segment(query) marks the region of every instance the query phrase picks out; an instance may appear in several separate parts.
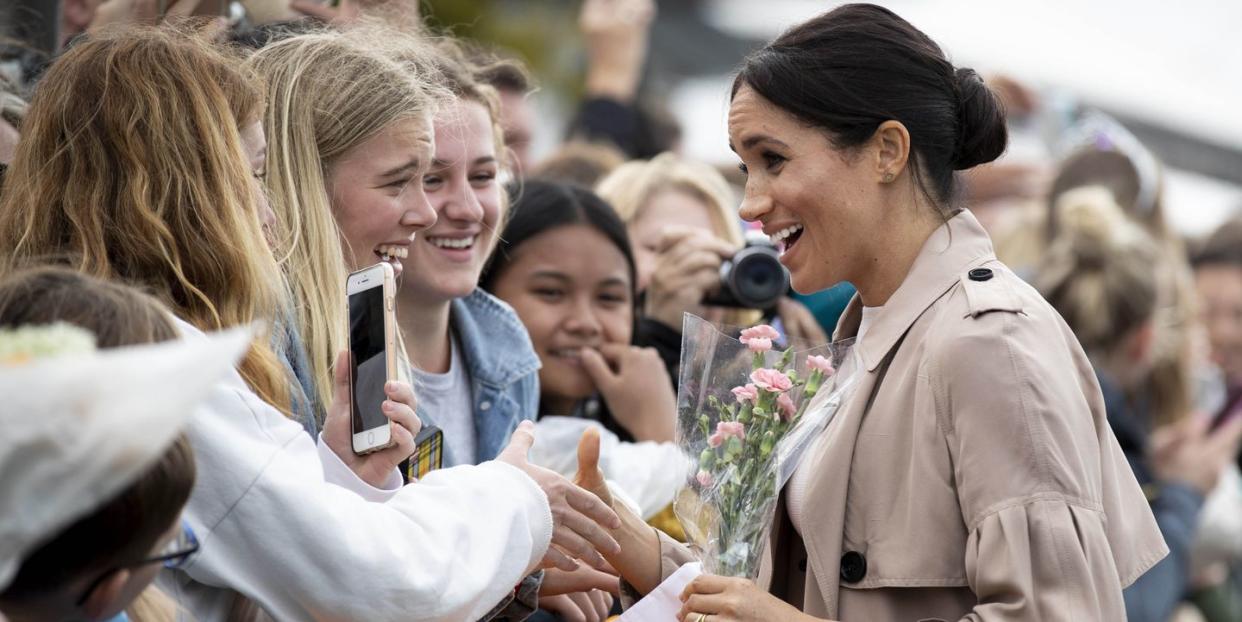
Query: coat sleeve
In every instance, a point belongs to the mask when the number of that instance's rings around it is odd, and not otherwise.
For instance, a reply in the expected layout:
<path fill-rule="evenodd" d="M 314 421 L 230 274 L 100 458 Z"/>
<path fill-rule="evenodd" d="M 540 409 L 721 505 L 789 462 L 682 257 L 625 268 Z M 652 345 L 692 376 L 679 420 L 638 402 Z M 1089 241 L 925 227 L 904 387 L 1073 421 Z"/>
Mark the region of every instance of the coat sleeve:
<path fill-rule="evenodd" d="M 1171 618 L 1177 606 L 1187 595 L 1188 582 L 1191 575 L 1191 548 L 1204 499 L 1198 492 L 1183 484 L 1171 483 L 1163 486 L 1160 494 L 1152 506 L 1156 520 L 1170 550 L 1170 554 L 1123 592 L 1129 622 L 1163 622 Z"/>
<path fill-rule="evenodd" d="M 232 386 L 221 386 L 191 423 L 189 434 L 196 451 L 198 480 L 185 515 L 198 534 L 203 549 L 187 569 L 187 581 L 209 592 L 213 587 L 239 591 L 280 620 L 474 620 L 508 596 L 550 545 L 552 519 L 545 495 L 531 479 L 514 467 L 498 462 L 439 470 L 416 483 L 369 500 L 358 492 L 328 481 L 321 455 L 310 436 L 242 386 L 238 377 Z"/>
<path fill-rule="evenodd" d="M 1113 529 L 1122 529 L 1137 519 L 1121 515 L 1138 513 L 1136 538 L 1129 546 L 1149 558 L 1142 561 L 1144 570 L 1166 553 L 1146 503 L 1108 427 L 1102 407 L 1093 408 L 1087 391 L 1099 389 L 1085 382 L 1077 347 L 1058 331 L 1056 322 L 1035 309 L 1032 313 L 994 312 L 963 320 L 966 326 L 942 343 L 931 370 L 937 414 L 953 464 L 960 507 L 968 532 L 965 563 L 968 583 L 977 596 L 977 606 L 962 620 L 989 621 L 1125 620 L 1122 585 L 1134 579 L 1119 574 Z M 1106 506 L 1115 507 L 1117 498 L 1125 499 L 1125 513 L 1106 515 Z"/>

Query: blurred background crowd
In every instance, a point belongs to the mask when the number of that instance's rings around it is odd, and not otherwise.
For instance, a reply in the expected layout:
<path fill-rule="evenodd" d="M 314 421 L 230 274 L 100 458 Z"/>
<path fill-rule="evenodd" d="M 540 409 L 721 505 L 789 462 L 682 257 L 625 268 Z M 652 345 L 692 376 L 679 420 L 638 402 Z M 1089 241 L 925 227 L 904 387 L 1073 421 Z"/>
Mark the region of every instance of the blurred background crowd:
<path fill-rule="evenodd" d="M 534 461 L 569 476 L 582 419 L 602 425 L 615 462 L 611 472 L 655 525 L 679 535 L 667 509 L 681 480 L 672 417 L 684 312 L 740 327 L 766 318 L 792 340 L 827 341 L 853 291 L 848 283 L 811 295 L 797 295 L 762 261 L 745 269 L 743 249 L 763 249 L 768 242 L 736 217 L 744 180 L 727 145 L 725 123 L 731 72 L 745 54 L 790 25 L 837 4 L 796 0 L 387 0 L 6 0 L 0 7 L 0 197 L 16 185 L 6 168 L 28 128 L 28 103 L 59 56 L 101 33 L 194 15 L 221 41 L 252 51 L 324 26 L 345 30 L 375 14 L 392 26 L 424 27 L 462 39 L 470 75 L 451 88 L 455 97 L 495 104 L 482 126 L 498 125 L 496 164 L 461 172 L 476 189 L 493 182 L 510 190 L 494 210 L 480 198 L 481 236 L 496 235 L 496 257 L 458 283 L 417 275 L 415 259 L 405 266 L 410 315 L 401 319 L 411 346 L 420 417 L 446 431 L 446 466 L 496 459 L 504 444 L 436 410 L 490 410 L 492 403 L 469 393 L 430 397 L 427 387 L 450 387 L 512 370 L 482 369 L 467 359 L 496 355 L 472 341 L 470 317 L 485 327 L 491 295 L 513 307 L 540 358 L 539 391 L 529 397 L 542 419 Z M 1111 424 L 1153 508 L 1172 555 L 1125 594 L 1130 620 L 1242 622 L 1242 462 L 1237 435 L 1222 425 L 1242 407 L 1242 114 L 1242 85 L 1236 74 L 1242 54 L 1232 41 L 1242 5 L 1194 0 L 1177 8 L 1155 2 L 1010 2 L 897 0 L 882 3 L 917 24 L 958 62 L 979 69 L 1008 112 L 1010 145 L 1001 160 L 963 173 L 959 202 L 974 212 L 994 240 L 998 257 L 1036 287 L 1064 317 L 1093 361 Z M 315 435 L 332 400 L 331 342 L 312 328 L 333 315 L 296 317 L 311 362 L 292 366 L 306 375 L 304 426 Z M 538 602 L 546 619 L 600 619 L 600 602 L 557 595 Z M 436 193 L 458 174 L 446 168 L 418 180 L 445 221 Z M 594 334 L 600 354 L 563 351 L 566 335 Z M 291 208 L 266 173 L 274 216 L 282 220 Z M 292 252 L 285 258 L 310 271 L 326 266 Z M 291 276 L 295 296 L 317 289 Z M 269 155 L 282 150 L 268 120 Z M 539 268 L 561 274 L 541 286 Z M 437 148 L 453 144 L 436 126 Z M 471 96 L 476 83 L 495 95 Z M 587 296 L 581 307 L 556 302 Z M 0 610 L 15 596 L 0 592 Z M 501 338 L 481 332 L 480 345 Z M 454 441 L 453 431 L 478 442 Z"/>

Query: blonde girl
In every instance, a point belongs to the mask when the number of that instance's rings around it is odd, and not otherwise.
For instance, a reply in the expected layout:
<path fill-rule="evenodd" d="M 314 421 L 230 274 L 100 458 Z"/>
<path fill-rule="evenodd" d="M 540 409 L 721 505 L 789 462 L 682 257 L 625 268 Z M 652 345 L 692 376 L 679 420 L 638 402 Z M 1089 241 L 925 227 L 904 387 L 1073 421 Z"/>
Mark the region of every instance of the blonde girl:
<path fill-rule="evenodd" d="M 430 79 L 438 79 L 435 58 L 422 44 L 396 32 L 366 29 L 345 33 L 313 33 L 286 39 L 258 51 L 247 63 L 265 80 L 269 97 L 264 122 L 269 139 L 267 179 L 272 204 L 281 220 L 291 228 L 281 245 L 302 331 L 320 384 L 331 377 L 331 355 L 345 347 L 343 283 L 347 272 L 380 261 L 389 261 L 404 282 L 412 247 L 437 220 L 422 186 L 435 154 L 433 119 L 438 107 L 451 101 L 445 89 Z M 525 465 L 526 472 L 543 491 L 509 490 L 507 494 L 524 498 L 531 508 L 551 509 L 555 520 L 553 542 L 583 560 L 603 562 L 587 542 L 606 550 L 615 545 L 596 523 L 613 520 L 596 504 L 573 506 L 585 493 L 551 471 Z M 513 586 L 521 577 L 506 577 L 507 568 L 479 567 L 472 571 L 494 585 Z M 493 515 L 477 513 L 464 527 L 486 531 L 496 523 Z M 549 550 L 548 562 L 569 570 L 573 563 L 556 548 Z M 515 426 L 506 430 L 485 467 L 506 456 L 502 450 Z M 378 40 L 388 42 L 387 48 L 375 47 Z"/>
<path fill-rule="evenodd" d="M 505 462 L 452 470 L 405 488 L 393 465 L 408 456 L 417 427 L 411 389 L 400 383 L 389 417 L 400 423 L 397 446 L 359 458 L 348 446 L 348 376 L 334 376 L 324 433 L 317 443 L 286 414 L 290 381 L 264 337 L 256 342 L 239 371 L 216 388 L 186 430 L 197 455 L 199 481 L 184 513 L 203 546 L 197 558 L 180 570 L 163 570 L 158 583 L 198 620 L 225 620 L 249 598 L 276 619 L 408 619 L 412 611 L 426 619 L 475 619 L 510 594 L 513 585 L 543 559 L 554 529 L 544 491 L 522 471 L 531 436 L 520 431 Z M 16 264 L 46 259 L 62 261 L 83 273 L 141 284 L 172 308 L 180 331 L 193 339 L 203 331 L 277 317 L 282 276 L 265 243 L 264 226 L 278 235 L 274 218 L 266 218 L 259 177 L 263 173 L 262 91 L 235 59 L 193 37 L 169 30 L 141 29 L 94 35 L 63 55 L 47 72 L 28 113 L 0 219 L 5 274 Z M 486 497 L 490 522 L 479 523 L 474 502 Z M 406 571 L 413 559 L 427 572 Z"/>

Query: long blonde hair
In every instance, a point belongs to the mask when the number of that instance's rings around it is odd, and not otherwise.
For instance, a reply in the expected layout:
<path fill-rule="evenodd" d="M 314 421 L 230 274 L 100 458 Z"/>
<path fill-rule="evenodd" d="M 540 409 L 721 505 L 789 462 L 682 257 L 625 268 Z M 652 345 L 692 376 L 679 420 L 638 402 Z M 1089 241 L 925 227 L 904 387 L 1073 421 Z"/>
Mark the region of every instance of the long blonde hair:
<path fill-rule="evenodd" d="M 194 35 L 166 28 L 131 28 L 93 35 L 62 55 L 45 74 L 31 102 L 0 206 L 0 275 L 24 264 L 46 260 L 65 262 L 80 271 L 100 278 L 125 280 L 145 287 L 187 321 L 206 331 L 275 318 L 280 305 L 281 276 L 262 235 L 256 189 L 240 137 L 240 126 L 257 119 L 263 94 L 231 57 Z M 288 413 L 290 382 L 270 345 L 270 337 L 260 335 L 238 369 L 253 390 L 270 403 Z"/>
<path fill-rule="evenodd" d="M 305 34 L 274 43 L 252 55 L 247 64 L 266 82 L 269 93 L 264 121 L 269 147 L 266 171 L 270 202 L 286 232 L 277 249 L 284 262 L 298 321 L 307 349 L 319 399 L 324 404 L 332 403 L 332 365 L 336 353 L 345 347 L 347 322 L 344 280 L 348 270 L 328 187 L 329 171 L 340 157 L 398 121 L 430 117 L 442 95 L 425 76 L 417 76 L 398 60 L 397 49 L 405 57 L 416 55 L 421 46 L 408 35 L 370 27 L 346 33 L 329 32 Z M 389 48 L 376 47 L 381 40 L 389 43 Z"/>

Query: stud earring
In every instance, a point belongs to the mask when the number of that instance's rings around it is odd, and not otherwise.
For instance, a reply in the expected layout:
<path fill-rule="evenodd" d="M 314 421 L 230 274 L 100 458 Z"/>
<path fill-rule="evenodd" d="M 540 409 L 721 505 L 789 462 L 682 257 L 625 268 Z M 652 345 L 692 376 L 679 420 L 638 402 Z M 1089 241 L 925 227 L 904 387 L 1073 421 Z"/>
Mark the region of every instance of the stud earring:
<path fill-rule="evenodd" d="M 891 183 L 895 178 L 894 174 L 890 171 L 885 173 L 882 179 L 883 183 Z"/>

